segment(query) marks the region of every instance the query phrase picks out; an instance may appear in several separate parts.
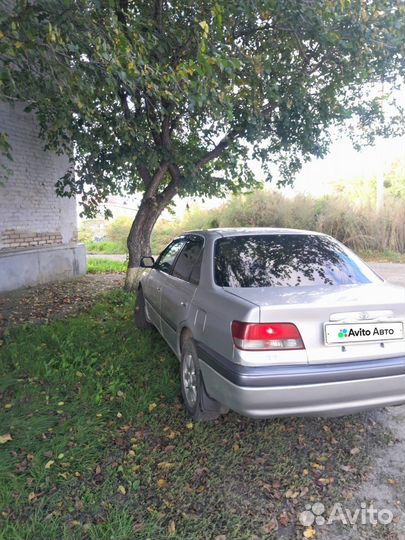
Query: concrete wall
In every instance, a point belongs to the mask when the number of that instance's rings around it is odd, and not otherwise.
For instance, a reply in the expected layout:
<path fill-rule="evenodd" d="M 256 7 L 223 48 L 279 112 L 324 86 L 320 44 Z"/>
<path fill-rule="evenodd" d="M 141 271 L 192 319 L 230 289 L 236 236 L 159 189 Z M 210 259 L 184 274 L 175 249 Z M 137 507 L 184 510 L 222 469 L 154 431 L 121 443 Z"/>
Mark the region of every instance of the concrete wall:
<path fill-rule="evenodd" d="M 67 171 L 68 161 L 67 156 L 61 156 L 43 150 L 44 142 L 38 138 L 38 127 L 33 116 L 24 113 L 22 104 L 12 106 L 0 102 L 0 132 L 7 132 L 12 149 L 13 162 L 4 162 L 14 172 L 0 188 L 0 291 L 37 283 L 42 283 L 55 279 L 63 279 L 85 272 L 85 256 L 84 249 L 74 249 L 77 244 L 77 216 L 75 199 L 57 197 L 55 191 L 55 182 Z M 61 250 L 55 247 L 64 248 L 68 251 L 63 264 L 58 263 L 63 254 Z M 23 270 L 25 263 L 32 265 L 31 273 Z M 12 277 L 12 264 L 20 277 Z M 77 263 L 77 257 L 82 257 L 82 261 Z M 32 248 L 37 250 L 34 258 Z M 25 253 L 27 259 L 23 263 Z"/>
<path fill-rule="evenodd" d="M 49 246 L 45 248 L 37 248 L 18 250 L 4 250 L 0 251 L 0 292 L 10 291 L 17 288 L 47 283 L 57 280 L 67 280 L 86 273 L 86 259 L 85 246 L 82 244 L 70 244 L 72 245 Z"/>

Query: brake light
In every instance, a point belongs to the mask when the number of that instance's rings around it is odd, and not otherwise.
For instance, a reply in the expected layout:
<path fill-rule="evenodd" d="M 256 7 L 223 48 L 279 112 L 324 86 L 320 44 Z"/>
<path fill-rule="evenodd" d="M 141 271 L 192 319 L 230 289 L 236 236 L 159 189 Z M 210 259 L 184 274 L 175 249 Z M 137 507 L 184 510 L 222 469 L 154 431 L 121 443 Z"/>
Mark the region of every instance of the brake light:
<path fill-rule="evenodd" d="M 305 349 L 304 345 L 299 331 L 295 325 L 291 323 L 248 323 L 237 321 L 233 321 L 231 327 L 233 340 L 237 348 L 244 350 L 272 350 Z"/>

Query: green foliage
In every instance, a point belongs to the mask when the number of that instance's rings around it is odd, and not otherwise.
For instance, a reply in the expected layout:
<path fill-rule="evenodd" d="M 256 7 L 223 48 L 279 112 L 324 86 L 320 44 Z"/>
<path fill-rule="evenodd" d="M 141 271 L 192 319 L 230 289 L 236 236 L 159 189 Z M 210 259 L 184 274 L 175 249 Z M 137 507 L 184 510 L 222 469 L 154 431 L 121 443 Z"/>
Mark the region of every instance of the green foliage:
<path fill-rule="evenodd" d="M 88 253 L 113 254 L 123 254 L 127 252 L 126 241 L 125 243 L 126 237 L 121 239 L 122 241 L 113 242 L 107 241 L 96 242 L 88 241 L 90 242 L 85 242 L 87 251 Z"/>
<path fill-rule="evenodd" d="M 128 236 L 132 223 L 132 218 L 120 216 L 113 220 L 108 222 L 106 228 L 106 234 L 109 241 L 114 242 L 123 242 Z"/>
<path fill-rule="evenodd" d="M 98 258 L 88 258 L 87 263 L 87 272 L 91 274 L 104 273 L 121 273 L 127 271 L 127 262 Z"/>
<path fill-rule="evenodd" d="M 404 74 L 405 6 L 396 0 L 298 2 L 294 0 L 235 0 L 230 2 L 177 0 L 171 2 L 86 0 L 65 0 L 61 3 L 42 0 L 31 3 L 21 0 L 10 10 L 2 10 L 0 22 L 0 99 L 8 101 L 21 100 L 37 115 L 47 147 L 70 152 L 75 145 L 75 162 L 58 184 L 58 193 L 68 195 L 81 192 L 85 211 L 90 215 L 110 193 L 143 191 L 159 213 L 176 193 L 215 196 L 241 191 L 258 183 L 249 166 L 249 157 L 260 158 L 269 179 L 273 163 L 278 166 L 284 183 L 290 181 L 305 159 L 326 154 L 329 144 L 328 126 L 344 123 L 356 137 L 355 143 L 372 141 L 375 136 L 401 132 L 400 110 L 392 103 L 392 116 L 384 122 L 381 104 L 394 98 L 376 96 L 371 84 L 384 80 L 391 89 Z M 6 140 L 1 138 L 2 150 L 9 153 Z"/>

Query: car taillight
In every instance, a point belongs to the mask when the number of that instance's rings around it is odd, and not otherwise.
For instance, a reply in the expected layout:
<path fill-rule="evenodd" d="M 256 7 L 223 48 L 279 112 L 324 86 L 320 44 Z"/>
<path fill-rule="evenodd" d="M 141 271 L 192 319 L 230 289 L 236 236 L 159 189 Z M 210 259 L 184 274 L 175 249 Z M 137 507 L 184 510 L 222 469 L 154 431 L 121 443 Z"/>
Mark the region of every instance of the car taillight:
<path fill-rule="evenodd" d="M 237 348 L 244 350 L 274 350 L 297 349 L 303 349 L 305 348 L 300 334 L 296 326 L 291 323 L 248 323 L 237 321 L 233 321 L 231 327 L 233 340 Z"/>

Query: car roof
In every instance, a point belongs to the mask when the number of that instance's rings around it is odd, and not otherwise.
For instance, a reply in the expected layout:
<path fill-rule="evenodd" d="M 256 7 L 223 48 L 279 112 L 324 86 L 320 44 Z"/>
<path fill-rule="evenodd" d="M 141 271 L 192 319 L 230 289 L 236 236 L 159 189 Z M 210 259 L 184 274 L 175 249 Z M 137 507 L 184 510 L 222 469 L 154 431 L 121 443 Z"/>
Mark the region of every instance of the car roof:
<path fill-rule="evenodd" d="M 206 236 L 214 236 L 227 237 L 232 236 L 255 235 L 290 235 L 288 234 L 313 235 L 324 236 L 323 233 L 307 230 L 284 228 L 253 227 L 252 227 L 238 228 L 218 228 L 195 230 L 188 231 L 184 234 L 200 234 Z"/>

